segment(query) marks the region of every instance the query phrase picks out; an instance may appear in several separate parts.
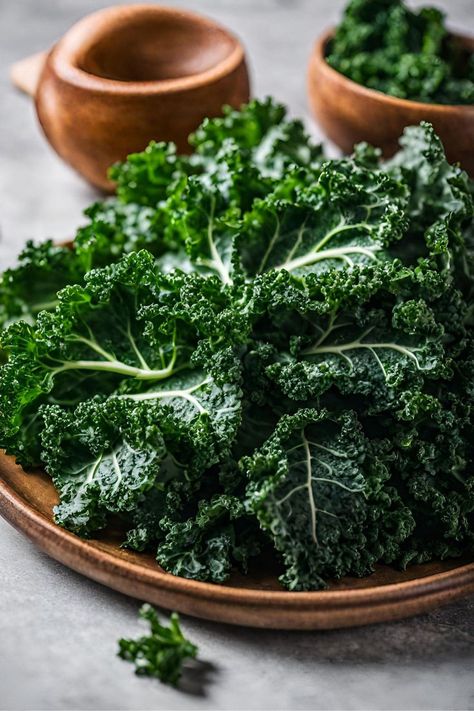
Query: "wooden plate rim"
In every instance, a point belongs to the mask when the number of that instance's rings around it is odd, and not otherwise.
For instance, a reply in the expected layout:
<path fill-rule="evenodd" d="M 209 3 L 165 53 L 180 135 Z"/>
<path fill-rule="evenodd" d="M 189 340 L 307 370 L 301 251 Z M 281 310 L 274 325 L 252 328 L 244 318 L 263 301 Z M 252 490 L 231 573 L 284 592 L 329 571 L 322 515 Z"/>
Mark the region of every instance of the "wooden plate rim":
<path fill-rule="evenodd" d="M 84 562 L 97 566 L 114 576 L 118 574 L 161 589 L 165 591 L 178 593 L 203 600 L 212 600 L 218 603 L 232 603 L 251 607 L 282 606 L 304 610 L 331 609 L 374 606 L 401 603 L 421 597 L 450 590 L 453 596 L 474 592 L 474 562 L 460 565 L 450 570 L 400 582 L 356 589 L 328 590 L 308 592 L 274 591 L 225 586 L 186 579 L 142 566 L 132 561 L 121 561 L 113 553 L 98 548 L 55 524 L 28 502 L 4 480 L 0 478 L 0 513 L 5 519 L 35 542 L 40 543 L 48 538 L 65 550 L 78 554 Z M 0 454 L 0 459 L 6 459 L 5 454 Z"/>

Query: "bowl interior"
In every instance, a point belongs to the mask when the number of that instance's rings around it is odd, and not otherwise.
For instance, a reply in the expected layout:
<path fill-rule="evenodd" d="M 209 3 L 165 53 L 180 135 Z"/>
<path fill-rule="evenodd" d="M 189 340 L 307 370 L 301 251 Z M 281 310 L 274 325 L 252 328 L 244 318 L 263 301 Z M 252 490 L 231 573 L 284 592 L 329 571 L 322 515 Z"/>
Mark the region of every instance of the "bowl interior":
<path fill-rule="evenodd" d="M 122 23 L 112 23 L 101 27 L 101 31 L 95 36 L 89 36 L 88 40 L 76 60 L 76 66 L 86 72 L 106 79 L 127 82 L 164 81 L 196 75 L 211 69 L 229 57 L 236 48 L 237 42 L 234 38 L 217 25 L 179 13 L 164 13 L 148 11 L 127 16 Z"/>

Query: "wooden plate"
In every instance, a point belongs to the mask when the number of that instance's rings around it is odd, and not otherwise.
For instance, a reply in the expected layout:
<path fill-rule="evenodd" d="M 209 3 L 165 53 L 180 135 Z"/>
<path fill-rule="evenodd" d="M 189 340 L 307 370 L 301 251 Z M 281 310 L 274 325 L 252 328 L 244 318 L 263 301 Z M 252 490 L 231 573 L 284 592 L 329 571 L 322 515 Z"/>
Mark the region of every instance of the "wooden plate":
<path fill-rule="evenodd" d="M 57 500 L 51 481 L 41 473 L 26 473 L 10 458 L 0 452 L 0 512 L 10 523 L 23 532 L 46 553 L 71 568 L 103 584 L 128 595 L 200 618 L 247 626 L 282 629 L 325 629 L 355 626 L 403 618 L 420 613 L 474 592 L 474 561 L 448 561 L 412 567 L 403 573 L 381 565 L 373 575 L 362 579 L 346 578 L 332 585 L 330 590 L 306 593 L 291 593 L 281 589 L 275 575 L 261 569 L 248 576 L 235 575 L 228 584 L 222 586 L 188 580 L 165 573 L 151 556 L 121 549 L 119 533 L 108 532 L 102 539 L 85 541 L 55 525 L 52 516 L 52 507 Z"/>

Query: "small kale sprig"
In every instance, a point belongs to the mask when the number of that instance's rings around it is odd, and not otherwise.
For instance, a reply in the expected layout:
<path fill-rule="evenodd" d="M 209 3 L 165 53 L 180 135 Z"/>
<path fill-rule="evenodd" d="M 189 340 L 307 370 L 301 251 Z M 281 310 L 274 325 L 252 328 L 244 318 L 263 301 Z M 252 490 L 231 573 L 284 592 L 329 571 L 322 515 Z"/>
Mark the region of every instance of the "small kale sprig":
<path fill-rule="evenodd" d="M 135 640 L 120 638 L 118 656 L 135 664 L 135 671 L 137 675 L 149 676 L 158 678 L 161 682 L 177 686 L 182 673 L 184 659 L 197 658 L 198 647 L 185 638 L 180 628 L 179 617 L 177 613 L 172 613 L 169 626 L 165 626 L 160 623 L 156 610 L 150 604 L 145 604 L 140 608 L 139 617 L 150 622 L 150 633 Z"/>

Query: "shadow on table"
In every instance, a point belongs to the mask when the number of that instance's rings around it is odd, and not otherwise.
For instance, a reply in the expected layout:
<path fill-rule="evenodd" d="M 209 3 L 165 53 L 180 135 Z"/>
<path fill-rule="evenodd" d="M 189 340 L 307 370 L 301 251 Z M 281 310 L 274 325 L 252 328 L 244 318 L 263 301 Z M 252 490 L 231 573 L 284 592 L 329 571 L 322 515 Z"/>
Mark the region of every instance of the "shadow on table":
<path fill-rule="evenodd" d="M 208 686 L 214 681 L 218 669 L 216 665 L 206 660 L 195 659 L 187 663 L 183 669 L 183 673 L 178 686 L 179 690 L 191 696 L 206 698 Z"/>
<path fill-rule="evenodd" d="M 213 644 L 231 645 L 243 654 L 261 650 L 267 659 L 273 657 L 283 658 L 291 647 L 291 658 L 302 663 L 379 664 L 404 664 L 415 660 L 418 664 L 438 662 L 474 659 L 474 595 L 426 614 L 400 621 L 347 629 L 296 632 L 247 628 L 211 622 L 181 615 L 184 633 L 191 639 L 209 637 Z M 90 586 L 96 587 L 98 596 L 104 598 L 104 604 L 114 604 L 126 614 L 134 625 L 140 603 L 136 600 L 126 597 L 65 568 L 39 552 L 46 565 L 55 567 L 65 575 L 73 575 L 76 579 L 75 584 L 87 588 L 87 594 L 91 594 Z M 182 690 L 191 695 L 206 697 L 206 687 L 218 677 L 219 667 L 205 660 L 187 667 L 180 685 Z M 163 618 L 168 616 L 168 611 L 162 610 Z"/>
<path fill-rule="evenodd" d="M 419 663 L 430 662 L 454 661 L 461 658 L 465 661 L 470 658 L 474 659 L 474 596 L 429 613 L 401 621 L 348 629 L 299 632 L 251 629 L 201 622 L 218 642 L 232 639 L 232 645 L 238 644 L 245 648 L 253 647 L 265 650 L 265 656 L 286 654 L 291 646 L 292 657 L 303 661 L 311 659 L 318 662 L 332 662 L 356 664 L 373 663 L 394 663 L 401 664 L 415 660 Z M 198 623 L 187 617 L 185 621 L 186 628 Z"/>

